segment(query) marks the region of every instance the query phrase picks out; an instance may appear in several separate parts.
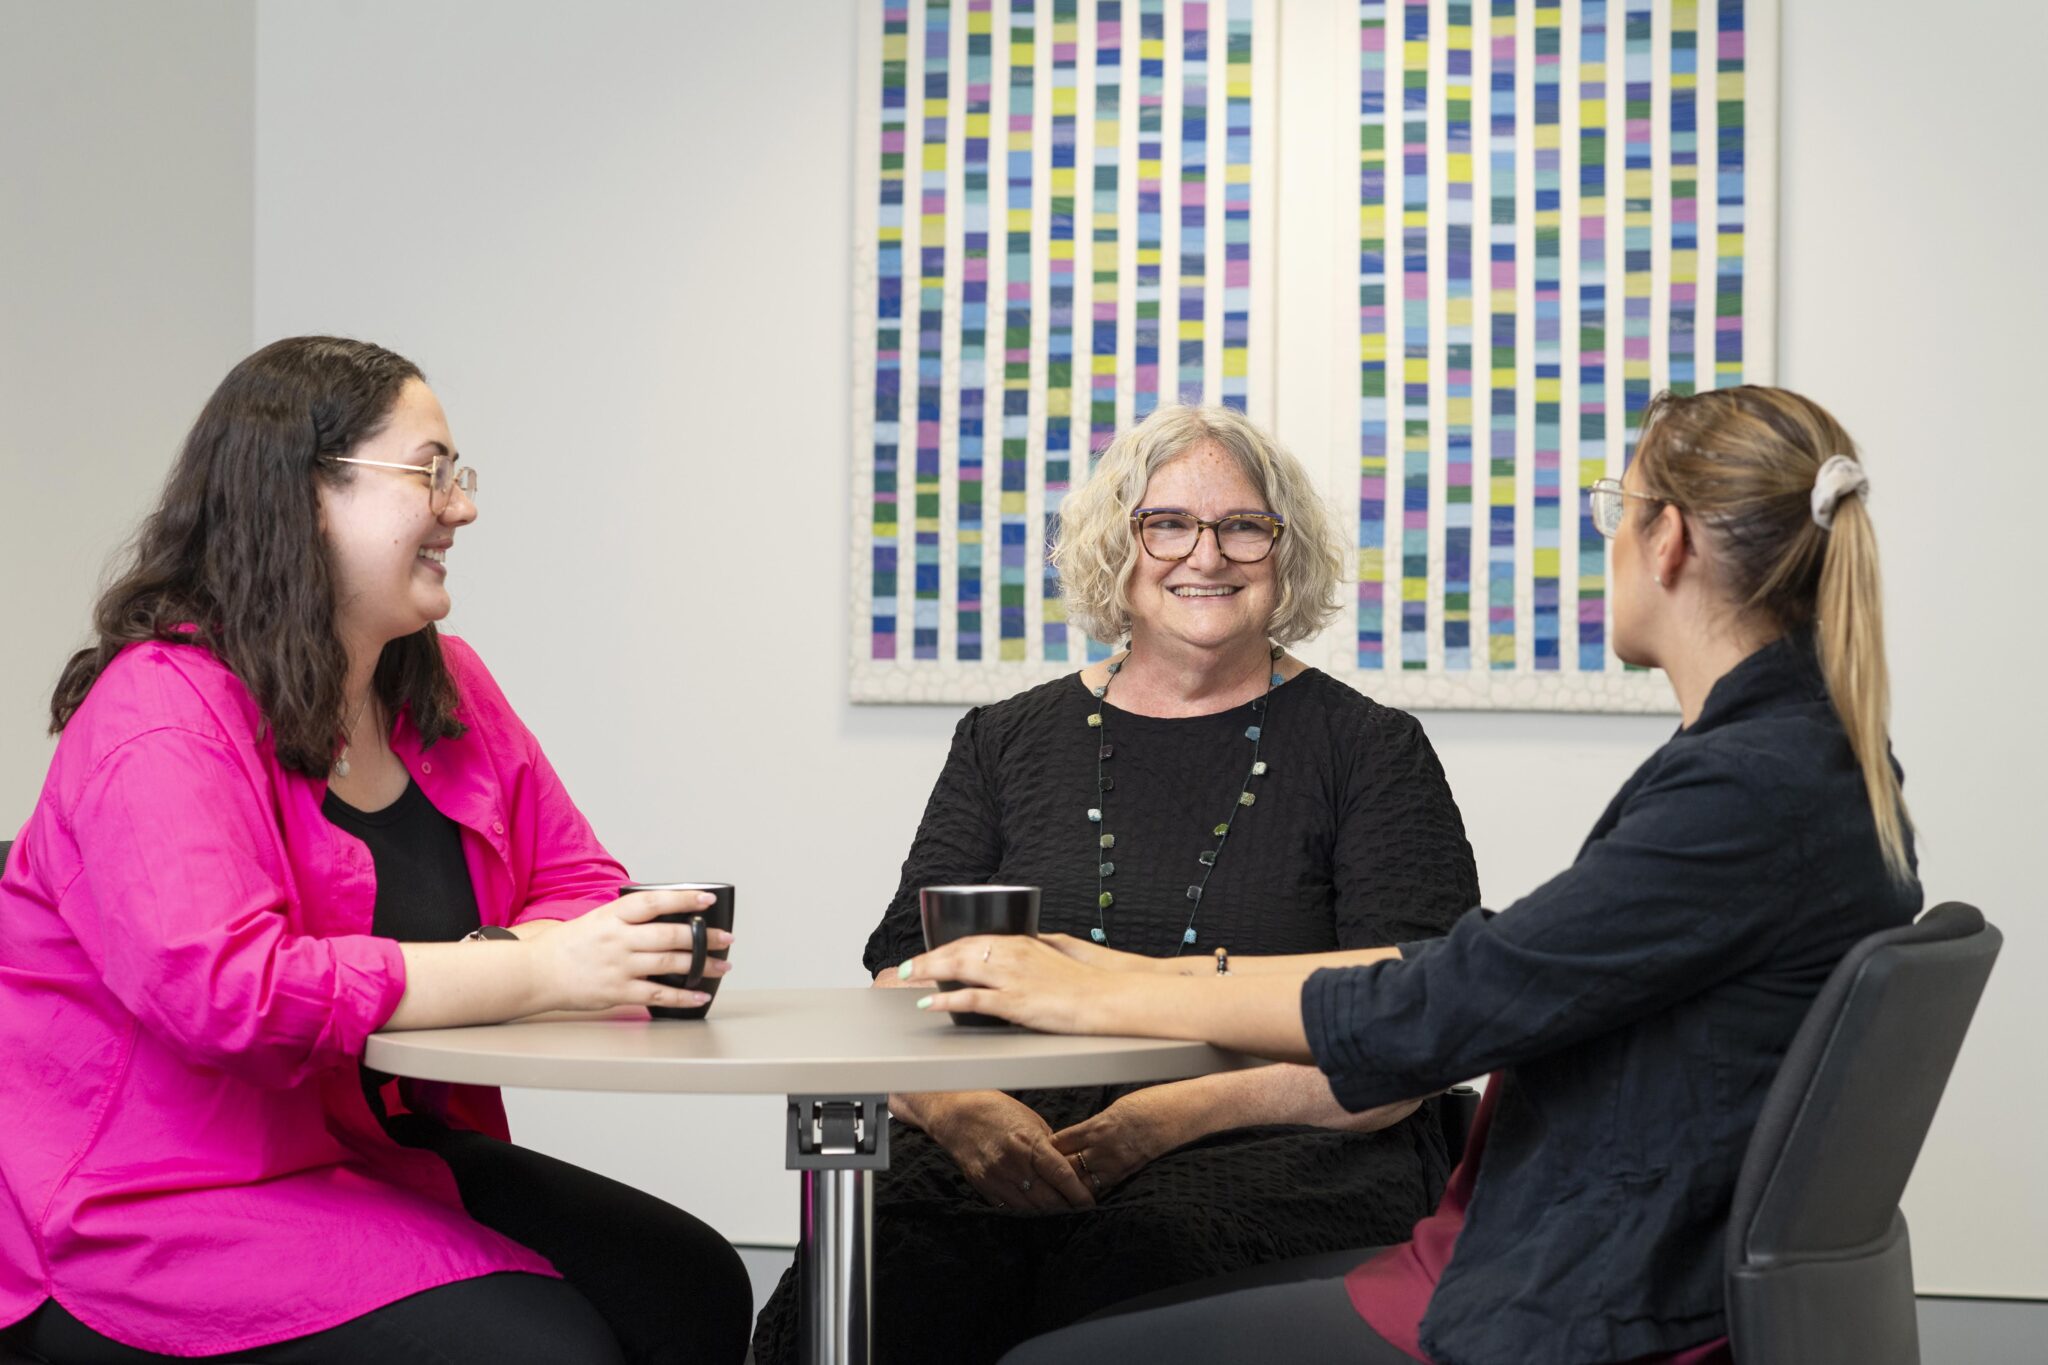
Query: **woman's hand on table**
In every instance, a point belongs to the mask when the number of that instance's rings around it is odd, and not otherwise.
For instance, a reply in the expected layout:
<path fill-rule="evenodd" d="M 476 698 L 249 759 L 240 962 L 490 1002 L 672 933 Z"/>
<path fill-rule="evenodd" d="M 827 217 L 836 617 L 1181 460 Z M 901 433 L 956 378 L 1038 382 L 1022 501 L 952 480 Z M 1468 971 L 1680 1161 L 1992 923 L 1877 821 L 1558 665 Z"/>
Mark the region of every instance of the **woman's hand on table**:
<path fill-rule="evenodd" d="M 1080 1175 L 1098 1197 L 1124 1182 L 1158 1157 L 1196 1136 L 1185 1129 L 1168 1087 L 1150 1087 L 1122 1097 L 1097 1114 L 1052 1135 L 1053 1145 L 1070 1159 Z"/>
<path fill-rule="evenodd" d="M 1120 971 L 1090 965 L 1055 945 L 1035 938 L 1011 935 L 968 937 L 914 957 L 898 967 L 900 978 L 964 982 L 960 989 L 935 991 L 918 1000 L 918 1009 L 988 1014 L 1041 1031 L 1066 1034 L 1119 1035 L 1197 1040 L 1276 1061 L 1313 1063 L 1300 1008 L 1301 982 L 1292 972 L 1262 973 L 1243 978 L 1187 971 L 1173 958 L 1149 970 L 1127 962 Z"/>
<path fill-rule="evenodd" d="M 1055 944 L 1022 935 L 965 937 L 906 961 L 897 969 L 902 979 L 952 980 L 969 983 L 961 989 L 935 992 L 920 999 L 917 1007 L 939 1011 L 987 1013 L 1043 1031 L 1061 1033 L 1105 1032 L 1098 1005 L 1107 987 L 1136 975 L 1089 965 Z"/>
<path fill-rule="evenodd" d="M 705 993 L 663 985 L 645 978 L 660 975 L 687 975 L 692 959 L 692 932 L 689 924 L 660 921 L 656 916 L 702 911 L 716 902 L 710 894 L 692 891 L 641 891 L 597 907 L 528 942 L 546 1008 L 591 1010 L 626 1004 L 689 1007 L 706 1003 Z M 707 928 L 707 950 L 730 947 L 732 935 L 727 931 Z M 703 974 L 720 977 L 730 970 L 729 962 L 706 958 Z"/>
<path fill-rule="evenodd" d="M 1035 1110 L 998 1090 L 919 1096 L 919 1119 L 926 1132 L 947 1151 L 974 1189 L 996 1207 L 1047 1212 L 1093 1207 L 1095 1197 L 1066 1155 L 1057 1148 L 1049 1124 Z"/>

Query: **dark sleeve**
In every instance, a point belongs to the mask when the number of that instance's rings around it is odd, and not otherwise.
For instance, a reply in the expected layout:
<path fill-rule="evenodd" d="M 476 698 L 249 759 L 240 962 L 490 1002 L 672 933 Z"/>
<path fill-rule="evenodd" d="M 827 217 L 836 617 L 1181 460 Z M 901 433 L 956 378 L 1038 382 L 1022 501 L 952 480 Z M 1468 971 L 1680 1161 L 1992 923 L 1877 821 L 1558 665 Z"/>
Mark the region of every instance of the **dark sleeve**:
<path fill-rule="evenodd" d="M 1674 755 L 1638 787 L 1609 834 L 1591 843 L 1575 865 L 1499 915 L 1477 908 L 1460 917 L 1447 936 L 1395 961 L 1313 973 L 1303 985 L 1302 1006 L 1310 1048 L 1340 1102 L 1353 1111 L 1420 1094 L 1563 1048 L 1633 1023 L 1752 966 L 1771 949 L 1799 896 L 1795 824 L 1770 800 L 1774 787 L 1734 762 L 1696 751 Z"/>
<path fill-rule="evenodd" d="M 1385 946 L 1439 936 L 1480 899 L 1475 861 L 1458 809 L 1428 737 L 1413 716 L 1389 707 L 1373 706 L 1367 714 L 1349 801 L 1339 817 L 1334 855 L 1335 921 L 1341 949 Z"/>
<path fill-rule="evenodd" d="M 980 753 L 981 709 L 968 710 L 957 726 L 947 761 L 934 787 L 902 871 L 897 892 L 865 947 L 864 963 L 870 975 L 924 951 L 917 893 L 923 886 L 986 882 L 999 869 L 1003 855 L 998 801 L 986 776 Z"/>

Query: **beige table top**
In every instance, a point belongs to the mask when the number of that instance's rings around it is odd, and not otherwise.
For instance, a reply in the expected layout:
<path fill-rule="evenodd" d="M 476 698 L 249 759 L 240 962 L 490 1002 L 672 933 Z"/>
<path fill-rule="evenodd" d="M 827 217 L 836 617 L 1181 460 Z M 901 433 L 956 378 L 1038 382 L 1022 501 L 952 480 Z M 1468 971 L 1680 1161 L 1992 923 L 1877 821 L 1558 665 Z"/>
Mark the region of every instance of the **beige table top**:
<path fill-rule="evenodd" d="M 370 1038 L 364 1061 L 376 1070 L 423 1079 L 545 1089 L 693 1093 L 875 1094 L 906 1091 L 1030 1088 L 1169 1080 L 1260 1065 L 1261 1060 L 1199 1043 L 1119 1037 L 1063 1037 L 1010 1028 L 970 1028 L 914 1009 L 919 991 L 857 988 L 721 991 L 708 1018 L 700 1021 L 654 1020 L 637 1008 L 585 1015 L 551 1014 L 489 1026 L 382 1033 Z"/>

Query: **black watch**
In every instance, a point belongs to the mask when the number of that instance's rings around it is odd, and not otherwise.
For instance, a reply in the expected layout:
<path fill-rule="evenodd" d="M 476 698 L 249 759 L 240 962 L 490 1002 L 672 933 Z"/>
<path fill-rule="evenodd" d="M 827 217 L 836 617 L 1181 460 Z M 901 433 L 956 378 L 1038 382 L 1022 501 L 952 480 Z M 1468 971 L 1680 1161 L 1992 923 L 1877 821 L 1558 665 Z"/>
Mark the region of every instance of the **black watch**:
<path fill-rule="evenodd" d="M 510 929 L 499 926 L 483 926 L 463 937 L 462 942 L 501 940 L 517 940 L 519 936 Z"/>

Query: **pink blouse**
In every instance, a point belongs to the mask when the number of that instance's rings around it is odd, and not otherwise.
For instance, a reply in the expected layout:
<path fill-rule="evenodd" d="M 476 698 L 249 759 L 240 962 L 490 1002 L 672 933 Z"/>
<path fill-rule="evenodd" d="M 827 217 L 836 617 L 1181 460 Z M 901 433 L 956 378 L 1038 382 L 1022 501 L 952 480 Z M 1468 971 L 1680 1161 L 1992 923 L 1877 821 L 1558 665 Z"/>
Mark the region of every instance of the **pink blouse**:
<path fill-rule="evenodd" d="M 99 1333 L 144 1349 L 178 1355 L 218 1354 L 315 1332 L 426 1288 L 502 1270 L 554 1274 L 546 1259 L 468 1218 L 442 1161 L 390 1141 L 364 1101 L 357 1068 L 368 1037 L 393 1013 L 406 982 L 399 944 L 370 934 L 376 882 L 368 850 L 321 815 L 326 784 L 278 765 L 249 691 L 203 647 L 153 642 L 125 648 L 102 674 L 62 735 L 39 799 L 0 876 L 0 1326 L 20 1320 L 50 1297 Z M 468 733 L 425 749 L 405 714 L 396 721 L 391 746 L 433 805 L 457 823 L 484 924 L 571 917 L 611 898 L 624 879 L 476 654 L 455 638 L 441 639 Z M 454 1122 L 506 1136 L 495 1090 L 423 1086 L 414 1098 Z"/>

